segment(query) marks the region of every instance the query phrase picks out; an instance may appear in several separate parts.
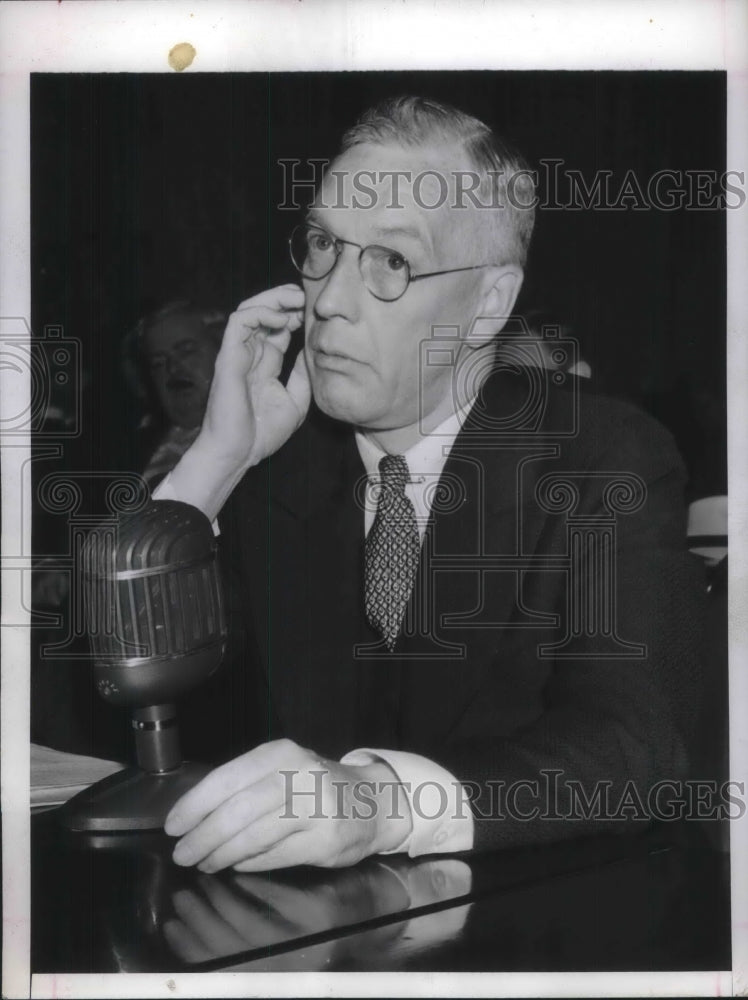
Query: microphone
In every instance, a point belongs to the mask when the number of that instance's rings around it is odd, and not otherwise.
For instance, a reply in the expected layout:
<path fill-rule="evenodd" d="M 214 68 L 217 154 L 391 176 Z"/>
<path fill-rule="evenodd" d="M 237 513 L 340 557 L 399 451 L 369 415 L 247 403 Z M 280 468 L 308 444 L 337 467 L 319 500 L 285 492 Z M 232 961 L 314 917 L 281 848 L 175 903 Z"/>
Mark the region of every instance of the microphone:
<path fill-rule="evenodd" d="M 116 524 L 91 530 L 82 548 L 80 580 L 85 621 L 94 660 L 94 677 L 98 693 L 111 704 L 131 707 L 138 767 L 116 773 L 76 795 L 61 810 L 62 823 L 70 830 L 97 832 L 160 829 L 173 803 L 210 771 L 209 765 L 182 762 L 174 701 L 211 676 L 221 663 L 228 633 L 217 559 L 217 544 L 208 518 L 195 507 L 175 500 L 152 501 L 138 512 L 120 516 Z"/>

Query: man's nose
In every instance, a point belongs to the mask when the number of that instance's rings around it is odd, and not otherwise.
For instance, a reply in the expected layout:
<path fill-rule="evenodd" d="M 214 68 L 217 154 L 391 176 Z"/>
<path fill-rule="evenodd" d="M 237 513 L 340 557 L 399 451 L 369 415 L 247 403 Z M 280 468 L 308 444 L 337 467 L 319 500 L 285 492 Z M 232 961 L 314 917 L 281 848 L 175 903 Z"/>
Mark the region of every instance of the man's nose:
<path fill-rule="evenodd" d="M 351 246 L 343 249 L 330 273 L 320 281 L 322 288 L 314 304 L 314 312 L 317 318 L 325 320 L 338 316 L 353 322 L 358 318 L 361 296 L 368 294 L 364 285 L 358 265 L 358 251 Z"/>

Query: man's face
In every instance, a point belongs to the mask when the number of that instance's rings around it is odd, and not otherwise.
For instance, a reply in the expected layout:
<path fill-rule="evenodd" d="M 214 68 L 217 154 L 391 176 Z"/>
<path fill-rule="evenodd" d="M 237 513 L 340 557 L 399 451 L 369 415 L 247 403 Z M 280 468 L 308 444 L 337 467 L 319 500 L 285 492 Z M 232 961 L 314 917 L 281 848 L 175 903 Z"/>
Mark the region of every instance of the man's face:
<path fill-rule="evenodd" d="M 214 371 L 217 348 L 196 317 L 175 315 L 162 320 L 148 329 L 145 340 L 146 361 L 159 402 L 171 424 L 185 428 L 193 428 L 200 425 L 204 415 Z"/>
<path fill-rule="evenodd" d="M 454 388 L 450 365 L 421 365 L 421 342 L 430 338 L 434 327 L 457 327 L 464 338 L 480 305 L 484 269 L 444 275 L 411 283 L 403 296 L 395 302 L 380 301 L 366 289 L 358 267 L 359 248 L 345 245 L 333 271 L 321 280 L 304 279 L 306 336 L 305 353 L 316 403 L 330 416 L 375 432 L 420 426 L 430 414 L 441 413 Z M 373 184 L 369 174 L 363 182 L 377 192 L 373 207 L 354 207 L 352 178 L 364 171 L 410 170 L 412 178 L 426 169 L 439 170 L 446 179 L 459 167 L 445 153 L 387 145 L 362 144 L 347 151 L 333 164 L 308 219 L 336 237 L 364 246 L 374 244 L 391 248 L 406 258 L 413 274 L 486 262 L 479 247 L 470 247 L 470 209 L 450 209 L 451 196 L 439 210 L 423 207 L 438 202 L 439 188 L 425 182 L 414 198 L 412 185 L 401 180 L 397 199 L 393 195 L 391 179 Z M 358 192 L 359 205 L 368 205 L 371 198 Z"/>

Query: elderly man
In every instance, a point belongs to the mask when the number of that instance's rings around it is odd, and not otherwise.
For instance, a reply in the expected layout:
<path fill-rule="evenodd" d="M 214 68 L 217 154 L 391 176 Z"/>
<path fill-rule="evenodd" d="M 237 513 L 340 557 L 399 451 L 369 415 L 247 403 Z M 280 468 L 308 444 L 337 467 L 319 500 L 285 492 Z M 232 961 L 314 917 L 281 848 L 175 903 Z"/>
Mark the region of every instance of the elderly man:
<path fill-rule="evenodd" d="M 231 710 L 224 727 L 247 751 L 219 767 L 177 803 L 165 823 L 179 864 L 253 871 L 300 864 L 348 865 L 377 852 L 430 853 L 516 845 L 628 826 L 620 820 L 640 817 L 600 790 L 645 800 L 651 785 L 685 774 L 695 686 L 695 586 L 685 548 L 681 465 L 668 435 L 640 412 L 576 390 L 572 375 L 558 388 L 534 369 L 525 376 L 496 364 L 496 341 L 520 290 L 533 221 L 530 171 L 482 123 L 454 109 L 418 98 L 401 98 L 372 109 L 346 135 L 305 222 L 290 238 L 291 255 L 303 283 L 272 289 L 241 304 L 228 323 L 201 433 L 156 495 L 190 501 L 218 522 L 230 572 L 234 648 L 222 675 Z M 279 379 L 284 352 L 302 323 L 305 344 L 285 385 Z"/>

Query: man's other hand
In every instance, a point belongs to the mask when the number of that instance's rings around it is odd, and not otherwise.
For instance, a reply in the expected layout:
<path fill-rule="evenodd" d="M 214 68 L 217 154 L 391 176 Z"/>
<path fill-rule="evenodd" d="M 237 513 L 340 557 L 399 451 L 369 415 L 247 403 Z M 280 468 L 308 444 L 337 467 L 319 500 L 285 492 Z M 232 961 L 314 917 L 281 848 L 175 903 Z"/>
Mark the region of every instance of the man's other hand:
<path fill-rule="evenodd" d="M 176 863 L 211 873 L 230 867 L 243 872 L 268 870 L 305 864 L 329 867 L 351 866 L 369 855 L 398 848 L 412 831 L 411 808 L 393 770 L 382 761 L 359 767 L 326 760 L 286 739 L 264 744 L 213 771 L 174 805 L 165 822 L 166 834 L 180 837 L 173 856 Z"/>
<path fill-rule="evenodd" d="M 216 363 L 205 415 L 199 435 L 169 475 L 168 497 L 192 504 L 204 512 L 211 521 L 215 519 L 229 495 L 247 470 L 278 450 L 303 422 L 311 402 L 311 388 L 304 355 L 300 352 L 286 386 L 279 381 L 283 358 L 294 332 L 303 323 L 304 291 L 296 284 L 287 284 L 264 292 L 242 303 L 230 317 Z"/>
<path fill-rule="evenodd" d="M 215 367 L 215 372 L 200 436 L 211 452 L 225 461 L 251 467 L 279 449 L 304 420 L 310 403 L 311 391 L 304 358 L 300 353 L 286 387 L 278 380 L 284 355 L 290 343 L 291 335 L 303 322 L 304 292 L 298 285 L 288 284 L 268 290 L 241 303 L 229 319 Z"/>

